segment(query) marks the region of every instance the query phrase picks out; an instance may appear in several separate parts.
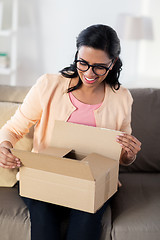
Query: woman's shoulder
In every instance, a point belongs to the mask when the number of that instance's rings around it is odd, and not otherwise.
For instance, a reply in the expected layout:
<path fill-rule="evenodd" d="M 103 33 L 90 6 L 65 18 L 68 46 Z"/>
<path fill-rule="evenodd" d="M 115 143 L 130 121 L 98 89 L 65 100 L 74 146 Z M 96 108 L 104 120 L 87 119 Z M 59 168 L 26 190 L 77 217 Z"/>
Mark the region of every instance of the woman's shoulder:
<path fill-rule="evenodd" d="M 49 98 L 55 91 L 60 93 L 64 93 L 68 87 L 70 79 L 68 79 L 64 77 L 60 74 L 44 74 L 39 77 L 36 82 L 31 89 L 31 91 L 29 92 L 38 93 L 41 98 L 46 97 L 44 98 Z"/>
<path fill-rule="evenodd" d="M 57 84 L 61 85 L 59 84 L 64 84 L 68 83 L 69 79 L 68 79 L 64 77 L 60 74 L 45 74 L 39 77 L 41 78 L 38 78 L 37 83 L 38 84 L 43 85 L 44 88 L 45 85 L 50 86 L 52 86 L 50 87 L 57 85 Z"/>
<path fill-rule="evenodd" d="M 119 89 L 117 91 L 120 95 L 131 96 L 131 94 L 128 88 L 125 87 L 121 85 Z"/>
<path fill-rule="evenodd" d="M 129 102 L 127 103 L 132 103 L 133 101 L 132 95 L 131 94 L 129 90 L 125 87 L 121 85 L 119 89 L 117 90 L 115 90 L 113 89 L 108 86 L 109 93 L 111 97 L 115 99 L 117 102 L 117 100 L 121 102 L 122 101 Z"/>
<path fill-rule="evenodd" d="M 60 74 L 45 74 L 41 76 L 37 79 L 37 80 L 34 86 L 32 87 L 35 88 L 40 92 L 45 94 L 46 94 L 50 92 L 52 92 L 56 89 L 64 89 L 64 90 L 68 88 L 69 82 L 71 80 L 64 77 Z"/>

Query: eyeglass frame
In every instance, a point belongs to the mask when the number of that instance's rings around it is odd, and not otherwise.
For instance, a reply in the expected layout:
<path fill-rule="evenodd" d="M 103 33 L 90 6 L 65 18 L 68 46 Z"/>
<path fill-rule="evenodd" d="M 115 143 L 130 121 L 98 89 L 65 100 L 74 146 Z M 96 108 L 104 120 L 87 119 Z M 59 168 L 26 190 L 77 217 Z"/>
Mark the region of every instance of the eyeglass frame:
<path fill-rule="evenodd" d="M 84 72 L 88 71 L 90 68 L 91 66 L 92 68 L 93 73 L 97 75 L 98 76 L 104 76 L 110 68 L 114 62 L 114 60 L 113 58 L 111 64 L 107 67 L 104 66 L 100 64 L 96 64 L 92 65 L 87 62 L 88 61 L 77 59 L 79 60 L 76 60 L 74 61 L 76 65 L 76 68 L 81 71 Z M 87 64 L 88 65 L 88 69 L 84 70 L 79 69 L 77 66 L 77 62 L 83 62 Z M 95 67 L 102 67 L 107 71 L 105 73 L 101 75 L 102 74 L 97 74 L 94 70 Z"/>

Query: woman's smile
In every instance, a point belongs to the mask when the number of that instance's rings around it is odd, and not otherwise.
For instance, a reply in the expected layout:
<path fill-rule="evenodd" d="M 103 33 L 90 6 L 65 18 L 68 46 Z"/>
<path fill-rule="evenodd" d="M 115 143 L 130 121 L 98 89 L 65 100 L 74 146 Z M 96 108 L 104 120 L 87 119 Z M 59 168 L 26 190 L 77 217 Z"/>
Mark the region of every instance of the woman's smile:
<path fill-rule="evenodd" d="M 89 78 L 84 75 L 83 76 L 86 83 L 90 84 L 94 83 L 97 79 L 97 77 L 93 78 Z"/>

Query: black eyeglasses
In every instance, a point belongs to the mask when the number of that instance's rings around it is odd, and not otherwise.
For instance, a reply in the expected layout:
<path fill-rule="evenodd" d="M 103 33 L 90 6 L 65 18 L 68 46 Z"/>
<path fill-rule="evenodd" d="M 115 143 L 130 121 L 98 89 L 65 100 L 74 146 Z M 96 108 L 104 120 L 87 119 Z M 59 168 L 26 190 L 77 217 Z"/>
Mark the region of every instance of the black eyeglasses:
<path fill-rule="evenodd" d="M 111 63 L 108 67 L 105 67 L 105 66 L 98 64 L 90 65 L 87 61 L 83 60 L 75 60 L 76 66 L 77 69 L 83 72 L 86 72 L 91 66 L 92 68 L 92 70 L 96 75 L 101 76 L 105 75 L 112 65 L 114 61 L 113 59 Z"/>

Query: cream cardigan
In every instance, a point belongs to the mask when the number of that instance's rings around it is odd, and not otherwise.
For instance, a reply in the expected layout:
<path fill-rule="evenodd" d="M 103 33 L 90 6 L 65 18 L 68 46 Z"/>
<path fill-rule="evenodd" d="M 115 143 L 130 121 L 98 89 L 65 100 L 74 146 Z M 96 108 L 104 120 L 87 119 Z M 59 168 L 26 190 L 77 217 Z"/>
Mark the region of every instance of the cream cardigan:
<path fill-rule="evenodd" d="M 71 114 L 75 109 L 70 100 L 69 95 L 66 91 L 70 83 L 70 79 L 66 78 L 59 74 L 46 74 L 41 76 L 36 83 L 31 89 L 25 98 L 23 104 L 19 108 L 11 119 L 4 125 L 0 131 L 0 140 L 1 142 L 6 140 L 11 142 L 13 146 L 20 139 L 28 132 L 30 127 L 35 124 L 34 138 L 33 143 L 33 151 L 36 152 L 48 146 L 50 142 L 52 132 L 54 125 L 54 121 L 57 120 L 67 121 L 67 120 Z M 94 112 L 96 122 L 96 126 L 106 128 L 123 131 L 131 134 L 131 128 L 130 124 L 131 120 L 131 108 L 133 100 L 129 91 L 125 88 L 121 86 L 119 90 L 114 92 L 106 83 L 105 92 L 105 96 L 102 105 L 96 110 Z"/>

